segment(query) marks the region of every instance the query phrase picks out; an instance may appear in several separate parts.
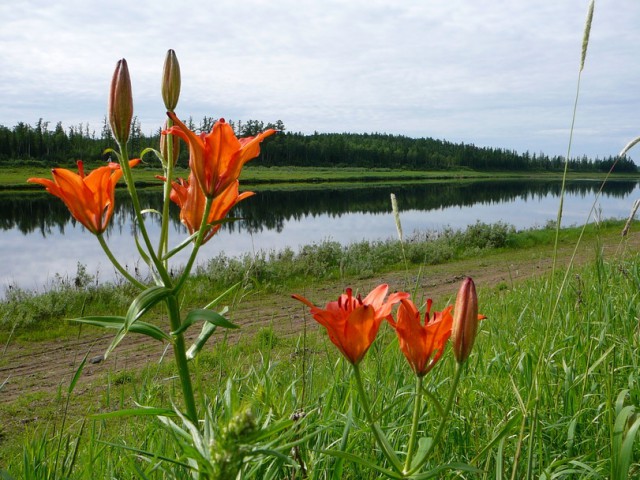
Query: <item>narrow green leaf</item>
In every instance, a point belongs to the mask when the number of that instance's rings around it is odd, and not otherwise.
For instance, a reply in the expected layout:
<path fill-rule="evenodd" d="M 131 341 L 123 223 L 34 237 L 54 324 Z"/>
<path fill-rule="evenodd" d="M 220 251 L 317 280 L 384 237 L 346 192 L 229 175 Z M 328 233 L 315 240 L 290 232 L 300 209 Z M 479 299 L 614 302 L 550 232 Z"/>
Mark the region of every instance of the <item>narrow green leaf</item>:
<path fill-rule="evenodd" d="M 105 353 L 105 359 L 111 353 L 122 340 L 131 328 L 132 325 L 150 309 L 158 303 L 163 300 L 171 294 L 171 290 L 163 286 L 152 286 L 138 295 L 131 304 L 125 318 L 125 323 L 119 330 Z M 148 329 L 149 333 L 152 330 Z"/>
<path fill-rule="evenodd" d="M 155 154 L 155 155 L 162 163 L 162 157 L 159 151 L 153 148 L 149 147 L 146 148 L 141 151 L 140 155 L 140 159 L 143 159 L 146 154 L 151 153 Z"/>
<path fill-rule="evenodd" d="M 106 328 L 117 329 L 122 329 L 125 324 L 125 317 L 111 316 L 92 316 L 72 319 L 70 321 Z M 170 342 L 172 341 L 171 337 L 164 332 L 158 327 L 146 322 L 138 321 L 129 327 L 128 332 L 142 334 L 148 336 L 157 340 Z"/>
<path fill-rule="evenodd" d="M 506 438 L 507 437 L 503 437 L 498 444 L 497 452 L 495 456 L 495 466 L 496 464 L 495 470 L 496 480 L 501 480 L 506 477 L 504 477 L 504 449 Z"/>
<path fill-rule="evenodd" d="M 188 350 L 186 354 L 188 360 L 192 360 L 201 350 L 211 336 L 215 331 L 217 327 L 216 325 L 207 322 L 203 326 L 202 330 L 200 334 Z"/>
<path fill-rule="evenodd" d="M 162 257 L 162 260 L 166 260 L 178 253 L 186 247 L 190 245 L 193 240 L 197 237 L 199 232 L 197 231 L 191 235 L 181 242 L 180 244 L 173 248 Z"/>
<path fill-rule="evenodd" d="M 636 418 L 635 420 L 629 428 L 624 438 L 620 456 L 620 464 L 624 467 L 620 470 L 625 476 L 620 478 L 628 478 L 629 469 L 633 459 L 633 445 L 640 426 L 640 418 Z"/>
<path fill-rule="evenodd" d="M 68 395 L 71 395 L 79 379 L 87 360 L 88 352 L 84 357 L 82 361 L 76 371 L 69 385 L 68 390 Z"/>
<path fill-rule="evenodd" d="M 172 332 L 172 335 L 179 335 L 185 331 L 194 323 L 201 320 L 223 328 L 235 329 L 240 327 L 227 320 L 224 316 L 217 312 L 205 309 L 196 309 L 189 312 L 181 326 L 176 331 Z"/>
<path fill-rule="evenodd" d="M 170 342 L 172 341 L 171 337 L 168 335 L 158 327 L 152 324 L 145 322 L 139 321 L 129 327 L 129 332 L 145 335 L 159 341 L 164 342 L 162 341 Z"/>
<path fill-rule="evenodd" d="M 149 256 L 146 252 L 145 250 L 140 243 L 137 231 L 135 228 L 134 233 L 134 240 L 139 254 L 146 265 L 151 266 L 151 260 Z"/>
<path fill-rule="evenodd" d="M 294 465 L 298 464 L 289 456 L 275 450 L 267 449 L 254 449 L 248 454 L 251 456 L 257 456 L 261 455 L 266 456 L 272 456 L 278 458 L 287 464 Z"/>
<path fill-rule="evenodd" d="M 588 376 L 590 376 L 600 363 L 602 363 L 606 358 L 614 349 L 617 345 L 612 345 L 607 351 L 603 353 L 599 359 L 591 365 L 586 374 Z"/>
<path fill-rule="evenodd" d="M 243 442 L 248 443 L 256 443 L 264 440 L 270 437 L 272 437 L 292 427 L 296 423 L 292 420 L 287 418 L 271 425 L 267 428 L 262 428 L 253 433 L 247 435 L 243 437 Z M 283 436 L 280 435 L 278 447 L 282 449 L 282 445 Z M 297 443 L 296 442 L 290 443 L 288 450 Z M 300 430 L 297 430 L 296 434 L 300 434 Z"/>
<path fill-rule="evenodd" d="M 615 412 L 616 416 L 620 415 L 624 407 L 625 402 L 626 398 L 629 393 L 629 389 L 623 389 L 618 395 L 616 399 L 615 406 Z"/>
<path fill-rule="evenodd" d="M 157 209 L 153 209 L 150 208 L 146 209 L 141 210 L 142 215 L 143 214 L 154 213 L 160 216 L 163 215 Z"/>
<path fill-rule="evenodd" d="M 145 456 L 151 458 L 156 458 L 188 469 L 192 469 L 193 467 L 187 463 L 181 462 L 173 458 L 157 454 L 157 452 L 151 452 L 132 447 L 122 444 L 120 444 L 98 440 L 95 442 L 105 445 L 120 449 L 131 451 L 139 455 Z"/>
<path fill-rule="evenodd" d="M 386 469 L 359 456 L 346 452 L 335 450 L 322 450 L 321 453 L 344 459 L 364 466 L 371 469 L 379 472 L 387 476 L 389 478 L 400 479 L 404 478 L 402 474 Z"/>
<path fill-rule="evenodd" d="M 612 439 L 612 471 L 611 480 L 627 479 L 628 475 L 628 470 L 632 460 L 633 448 L 633 442 L 638 429 L 640 419 L 635 418 L 635 406 L 629 405 L 621 409 L 620 413 L 616 417 Z M 633 420 L 631 427 L 627 431 L 627 425 Z"/>
<path fill-rule="evenodd" d="M 103 328 L 119 328 L 124 325 L 125 321 L 125 317 L 119 316 L 86 316 L 88 317 L 83 317 L 71 319 L 69 321 L 73 322 L 102 327 Z"/>
<path fill-rule="evenodd" d="M 420 474 L 415 475 L 411 477 L 414 480 L 425 480 L 436 477 L 441 478 L 442 473 L 449 470 L 453 470 L 462 472 L 466 472 L 478 474 L 483 472 L 482 470 L 467 464 L 461 463 L 451 463 L 449 464 L 441 465 L 427 472 Z"/>
<path fill-rule="evenodd" d="M 83 419 L 80 430 L 79 430 L 71 458 L 71 460 L 66 466 L 66 470 L 63 475 L 64 478 L 70 478 L 70 475 L 77 461 L 78 454 L 79 452 L 80 440 L 82 437 L 85 427 L 86 423 L 86 419 Z M 86 361 L 86 355 L 85 358 Z"/>
<path fill-rule="evenodd" d="M 106 148 L 102 153 L 103 157 L 104 156 L 107 154 L 115 154 L 119 161 L 120 157 L 120 154 L 114 149 L 110 147 L 108 148 Z"/>
<path fill-rule="evenodd" d="M 500 441 L 507 436 L 512 429 L 518 424 L 521 419 L 521 412 L 518 411 L 506 422 L 504 426 L 484 447 L 474 458 L 472 462 L 476 461 L 480 458 L 493 447 L 496 443 Z"/>
<path fill-rule="evenodd" d="M 347 452 L 348 439 L 353 423 L 353 411 L 352 406 L 350 406 L 347 415 L 344 428 L 342 437 L 340 443 L 340 451 Z M 331 479 L 335 480 L 340 480 L 343 474 L 343 470 L 344 458 L 338 458 L 333 468 Z"/>
<path fill-rule="evenodd" d="M 393 463 L 394 468 L 399 472 L 403 471 L 403 466 L 399 460 L 393 448 L 389 442 L 386 436 L 382 430 L 377 423 L 370 424 L 370 426 L 376 433 L 381 445 L 380 445 L 384 450 L 384 452 L 389 460 Z"/>
<path fill-rule="evenodd" d="M 90 417 L 98 420 L 137 416 L 157 416 L 161 415 L 166 416 L 176 416 L 175 412 L 171 409 L 166 408 L 146 407 L 142 407 L 140 408 L 124 409 L 115 411 L 90 415 Z"/>
<path fill-rule="evenodd" d="M 163 286 L 152 286 L 138 295 L 131 304 L 126 316 L 125 328 L 126 328 L 143 316 L 147 311 L 169 296 L 172 292 L 171 290 Z"/>
<path fill-rule="evenodd" d="M 418 448 L 412 461 L 411 470 L 413 470 L 421 460 L 430 448 L 433 442 L 433 438 L 429 437 L 422 437 L 418 439 Z"/>
<path fill-rule="evenodd" d="M 218 304 L 224 297 L 232 292 L 240 286 L 242 282 L 237 282 L 237 283 L 228 288 L 226 291 L 219 295 L 219 296 L 204 307 L 205 309 L 209 309 Z M 226 313 L 226 307 L 223 312 L 219 312 L 222 314 Z"/>

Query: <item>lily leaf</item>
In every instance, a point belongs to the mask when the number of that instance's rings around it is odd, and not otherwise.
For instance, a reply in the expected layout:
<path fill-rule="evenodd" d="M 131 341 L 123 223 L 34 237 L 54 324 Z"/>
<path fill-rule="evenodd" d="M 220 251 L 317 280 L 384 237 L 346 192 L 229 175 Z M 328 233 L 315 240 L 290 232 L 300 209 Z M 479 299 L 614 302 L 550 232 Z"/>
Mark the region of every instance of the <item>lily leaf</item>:
<path fill-rule="evenodd" d="M 125 325 L 125 317 L 117 316 L 91 316 L 82 318 L 72 319 L 71 321 L 105 328 L 120 329 Z M 133 333 L 137 333 L 145 335 L 160 341 L 171 342 L 171 337 L 156 326 L 142 321 L 138 321 L 129 327 L 129 331 Z"/>
<path fill-rule="evenodd" d="M 141 213 L 144 214 L 149 214 L 153 213 L 158 215 L 161 216 L 161 213 L 156 209 L 148 208 L 150 209 L 145 209 L 141 210 Z"/>
<path fill-rule="evenodd" d="M 163 286 L 152 286 L 138 295 L 132 302 L 126 315 L 124 323 L 116 335 L 105 353 L 105 359 L 109 355 L 122 340 L 131 328 L 132 325 L 136 322 L 150 309 L 158 303 L 163 300 L 171 294 L 171 290 Z"/>
<path fill-rule="evenodd" d="M 170 258 L 191 244 L 193 240 L 197 237 L 198 233 L 197 231 L 191 235 L 184 240 L 178 245 L 166 253 L 162 258 L 162 260 L 166 260 Z"/>
<path fill-rule="evenodd" d="M 172 335 L 179 335 L 185 331 L 194 323 L 201 320 L 220 327 L 225 328 L 235 329 L 239 327 L 228 320 L 220 313 L 206 309 L 197 309 L 189 312 L 181 326 L 176 330 L 172 332 Z"/>
<path fill-rule="evenodd" d="M 163 286 L 152 286 L 137 296 L 133 301 L 130 306 L 126 316 L 126 323 L 125 327 L 127 328 L 145 314 L 146 312 L 169 296 L 172 292 L 171 290 Z"/>
<path fill-rule="evenodd" d="M 418 439 L 418 449 L 413 460 L 411 465 L 411 469 L 415 468 L 430 448 L 434 440 L 430 437 L 422 437 Z"/>
<path fill-rule="evenodd" d="M 198 354 L 212 334 L 214 333 L 217 327 L 216 325 L 207 322 L 203 326 L 201 333 L 195 341 L 188 350 L 186 354 L 188 360 L 192 360 Z"/>
<path fill-rule="evenodd" d="M 140 243 L 137 231 L 137 229 L 135 229 L 134 234 L 134 239 L 138 252 L 145 263 L 146 265 L 150 266 L 151 264 L 151 260 L 149 256 L 146 252 L 145 250 Z"/>
<path fill-rule="evenodd" d="M 161 162 L 163 161 L 162 156 L 159 151 L 153 148 L 149 147 L 147 147 L 140 153 L 140 157 L 142 160 L 144 156 L 148 153 L 153 153 Z"/>

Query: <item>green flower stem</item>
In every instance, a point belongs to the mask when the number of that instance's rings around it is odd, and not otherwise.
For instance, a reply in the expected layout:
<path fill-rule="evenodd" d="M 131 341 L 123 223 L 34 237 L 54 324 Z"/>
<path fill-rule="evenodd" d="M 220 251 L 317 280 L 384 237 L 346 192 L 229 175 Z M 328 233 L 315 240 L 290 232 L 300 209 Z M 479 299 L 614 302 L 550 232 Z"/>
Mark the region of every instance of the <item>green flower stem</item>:
<path fill-rule="evenodd" d="M 439 441 L 442 434 L 452 406 L 461 376 L 463 364 L 456 363 L 456 369 L 454 374 L 454 378 L 447 403 L 444 409 L 444 413 L 441 419 L 440 424 L 431 444 L 422 457 L 411 470 L 405 473 L 409 477 L 418 471 L 426 462 L 430 454 L 434 447 Z"/>
<path fill-rule="evenodd" d="M 97 234 L 96 236 L 99 242 L 105 253 L 111 262 L 118 271 L 121 274 L 132 284 L 143 291 L 146 287 L 136 279 L 124 269 L 115 257 L 109 248 L 102 234 Z"/>
<path fill-rule="evenodd" d="M 377 423 L 374 421 L 367 396 L 364 389 L 360 370 L 358 364 L 352 364 L 358 392 L 365 415 L 374 436 L 383 453 L 395 469 L 395 470 L 402 473 L 402 465 L 398 457 L 392 448 L 388 440 Z"/>
<path fill-rule="evenodd" d="M 201 245 L 208 226 L 207 220 L 213 203 L 213 198 L 207 198 L 206 200 L 203 217 L 201 223 L 190 257 L 176 286 L 174 287 L 174 291 L 177 292 L 181 289 L 189 275 L 192 268 L 198 252 Z"/>
<path fill-rule="evenodd" d="M 403 472 L 409 471 L 415 450 L 417 436 L 417 432 L 422 404 L 422 392 L 423 376 L 416 376 L 416 382 L 414 404 L 412 424 L 407 453 Z"/>
<path fill-rule="evenodd" d="M 181 333 L 174 336 L 173 349 L 182 389 L 187 417 L 195 424 L 197 424 L 198 418 L 196 406 L 186 352 L 184 335 Z M 172 331 L 176 331 L 181 326 L 180 311 L 177 299 L 174 295 L 169 295 L 166 301 L 170 323 Z"/>
<path fill-rule="evenodd" d="M 158 257 L 163 258 L 168 250 L 168 235 L 169 217 L 170 197 L 174 172 L 173 173 L 175 160 L 173 157 L 173 135 L 167 135 L 166 138 L 167 146 L 166 150 L 167 154 L 165 169 L 166 180 L 164 186 L 162 220 L 160 237 L 158 251 Z M 170 128 L 173 124 L 172 119 L 167 119 L 167 128 Z M 164 260 L 164 264 L 165 268 L 168 268 L 167 260 Z"/>
<path fill-rule="evenodd" d="M 139 228 L 148 251 L 149 255 L 162 279 L 164 286 L 170 288 L 172 284 L 170 277 L 162 262 L 160 262 L 151 243 L 144 221 L 142 214 L 139 200 L 135 186 L 130 166 L 128 162 L 129 159 L 126 144 L 118 143 L 121 157 L 121 167 L 134 208 L 135 213 Z"/>

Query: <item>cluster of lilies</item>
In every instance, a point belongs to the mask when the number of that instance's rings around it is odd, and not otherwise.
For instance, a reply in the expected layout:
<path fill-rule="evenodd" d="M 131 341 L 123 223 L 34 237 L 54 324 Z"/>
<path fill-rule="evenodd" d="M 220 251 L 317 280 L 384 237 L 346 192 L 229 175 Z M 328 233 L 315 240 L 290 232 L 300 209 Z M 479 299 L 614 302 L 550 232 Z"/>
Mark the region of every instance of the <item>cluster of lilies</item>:
<path fill-rule="evenodd" d="M 325 327 L 330 339 L 352 366 L 355 381 L 365 416 L 378 445 L 393 469 L 385 470 L 366 462 L 362 462 L 392 478 L 404 478 L 412 476 L 425 465 L 432 450 L 443 431 L 460 378 L 462 367 L 469 357 L 477 334 L 479 321 L 486 317 L 478 313 L 478 301 L 474 281 L 468 277 L 460 285 L 454 306 L 447 306 L 443 311 L 431 313 L 433 301 L 428 298 L 423 321 L 420 312 L 407 292 L 396 292 L 387 296 L 389 289 L 388 284 L 382 284 L 372 290 L 364 299 L 359 295 L 354 297 L 352 289 L 348 288 L 336 301 L 329 302 L 325 308 L 318 307 L 303 296 L 297 295 L 292 296 L 308 306 L 314 319 Z M 397 453 L 378 424 L 365 389 L 359 365 L 374 341 L 384 319 L 396 331 L 400 348 L 416 377 L 413 417 L 405 461 L 401 462 Z M 457 363 L 447 403 L 441 411 L 440 426 L 428 445 L 424 444 L 421 451 L 416 450 L 418 428 L 423 398 L 423 378 L 440 360 L 450 337 L 452 341 L 452 350 Z M 399 303 L 395 317 L 391 311 Z M 353 461 L 362 461 L 354 457 Z"/>
<path fill-rule="evenodd" d="M 354 365 L 359 364 L 376 337 L 382 321 L 387 320 L 396 331 L 400 347 L 410 366 L 418 377 L 422 377 L 434 367 L 444 352 L 446 342 L 453 336 L 453 350 L 456 360 L 460 363 L 464 363 L 470 354 L 477 332 L 478 321 L 486 318 L 478 313 L 478 302 L 474 283 L 471 278 L 466 278 L 461 285 L 456 301 L 455 314 L 452 315 L 453 306 L 448 306 L 442 311 L 431 314 L 432 300 L 428 299 L 423 322 L 419 310 L 406 292 L 393 293 L 387 297 L 389 288 L 387 284 L 380 285 L 374 289 L 362 300 L 361 295 L 354 297 L 351 287 L 335 301 L 328 303 L 324 309 L 317 307 L 307 299 L 299 295 L 292 296 L 311 308 L 310 312 L 316 321 L 325 327 L 331 340 L 350 363 Z M 393 305 L 400 303 L 395 320 L 392 314 Z"/>

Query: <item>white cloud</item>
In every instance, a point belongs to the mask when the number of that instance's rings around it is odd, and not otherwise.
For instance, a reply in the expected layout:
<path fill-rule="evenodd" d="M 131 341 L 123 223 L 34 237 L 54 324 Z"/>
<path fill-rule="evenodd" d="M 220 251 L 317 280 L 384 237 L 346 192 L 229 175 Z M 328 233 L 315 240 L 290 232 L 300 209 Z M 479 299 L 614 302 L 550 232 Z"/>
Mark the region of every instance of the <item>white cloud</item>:
<path fill-rule="evenodd" d="M 324 1 L 186 1 L 181 2 L 127 1 L 59 1 L 30 0 L 17 9 L 11 4 L 0 6 L 3 27 L 0 33 L 0 124 L 11 126 L 19 121 L 34 122 L 40 117 L 67 125 L 88 122 L 98 129 L 105 113 L 109 81 L 117 59 L 126 57 L 132 74 L 137 113 L 145 130 L 152 131 L 164 121 L 159 89 L 160 74 L 166 49 L 175 48 L 182 67 L 183 88 L 178 111 L 182 117 L 223 116 L 234 119 L 283 120 L 291 131 L 387 132 L 556 154 L 565 154 L 575 90 L 587 1 L 477 2 L 454 0 L 445 3 L 414 0 L 392 3 L 372 0 Z M 640 4 L 631 0 L 597 2 L 587 63 L 583 76 L 577 126 L 589 134 L 577 134 L 574 143 L 575 154 L 606 155 L 616 153 L 627 141 L 622 137 L 640 135 L 640 67 L 636 59 L 640 40 Z"/>

